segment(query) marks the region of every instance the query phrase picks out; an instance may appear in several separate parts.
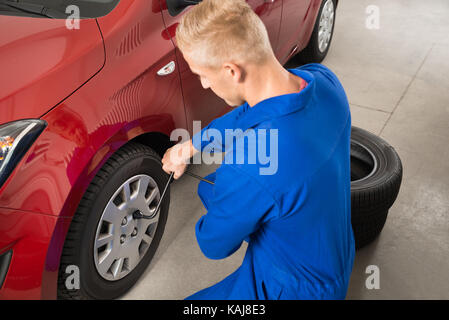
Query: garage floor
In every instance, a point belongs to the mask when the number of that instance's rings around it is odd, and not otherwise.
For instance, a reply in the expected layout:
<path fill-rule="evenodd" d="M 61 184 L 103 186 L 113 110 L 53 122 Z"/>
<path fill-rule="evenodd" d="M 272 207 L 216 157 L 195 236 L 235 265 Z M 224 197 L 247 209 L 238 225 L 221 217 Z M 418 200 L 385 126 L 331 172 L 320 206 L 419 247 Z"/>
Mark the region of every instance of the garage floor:
<path fill-rule="evenodd" d="M 340 0 L 335 34 L 330 52 L 324 63 L 336 73 L 345 87 L 351 106 L 353 124 L 378 134 L 395 147 L 403 162 L 404 175 L 400 193 L 390 212 L 382 233 L 373 243 L 357 252 L 347 297 L 349 299 L 449 299 L 449 58 L 449 2 L 445 0 L 422 1 L 418 0 Z M 240 265 L 246 249 L 246 243 L 232 256 L 223 260 L 210 260 L 203 256 L 195 239 L 194 228 L 197 221 L 206 211 L 196 193 L 198 181 L 186 175 L 172 184 L 172 201 L 165 233 L 154 259 L 143 277 L 123 299 L 181 299 L 224 278 Z M 370 5 L 377 5 L 380 10 L 380 30 L 365 29 L 366 8 Z M 380 289 L 368 290 L 365 285 L 366 267 L 374 264 L 380 269 Z M 217 166 L 197 165 L 192 167 L 193 171 L 203 176 L 215 170 Z M 296 67 L 294 60 L 287 67 Z"/>

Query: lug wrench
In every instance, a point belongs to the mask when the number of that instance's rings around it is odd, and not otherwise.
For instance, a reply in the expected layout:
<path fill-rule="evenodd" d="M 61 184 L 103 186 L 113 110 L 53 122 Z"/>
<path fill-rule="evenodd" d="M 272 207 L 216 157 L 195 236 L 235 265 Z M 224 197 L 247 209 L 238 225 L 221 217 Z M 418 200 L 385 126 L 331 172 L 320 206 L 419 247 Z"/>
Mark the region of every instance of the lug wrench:
<path fill-rule="evenodd" d="M 136 219 L 151 219 L 155 216 L 159 209 L 169 185 L 172 181 L 173 180 L 174 172 L 172 172 L 169 177 L 157 206 L 153 215 L 151 216 L 144 215 L 139 211 L 135 211 L 133 214 L 133 218 Z M 192 173 L 187 170 L 183 173 L 185 173 L 195 178 L 206 182 L 213 185 L 215 183 L 202 177 Z"/>
<path fill-rule="evenodd" d="M 215 183 L 202 177 L 192 173 L 187 170 L 183 173 L 185 173 L 195 178 L 206 182 L 210 184 L 214 185 Z"/>

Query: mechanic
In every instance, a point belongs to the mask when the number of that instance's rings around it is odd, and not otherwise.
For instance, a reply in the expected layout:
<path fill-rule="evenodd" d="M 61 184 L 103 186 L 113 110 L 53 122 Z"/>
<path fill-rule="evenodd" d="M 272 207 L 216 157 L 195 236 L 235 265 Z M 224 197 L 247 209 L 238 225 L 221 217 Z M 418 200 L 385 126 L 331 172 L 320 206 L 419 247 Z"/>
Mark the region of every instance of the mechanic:
<path fill-rule="evenodd" d="M 192 72 L 198 75 L 204 88 L 209 88 L 234 109 L 211 122 L 189 140 L 178 144 L 167 150 L 162 160 L 163 170 L 179 179 L 185 171 L 189 158 L 211 146 L 208 152 L 223 151 L 225 162 L 214 172 L 206 177 L 216 184 L 199 183 L 198 194 L 208 212 L 199 219 L 195 227 L 196 238 L 203 253 L 210 259 L 223 259 L 237 251 L 245 240 L 249 243 L 240 268 L 221 281 L 190 296 L 185 299 L 344 299 L 353 265 L 355 250 L 350 213 L 350 144 L 351 118 L 347 97 L 337 77 L 327 68 L 319 64 L 310 64 L 294 69 L 285 69 L 276 59 L 264 24 L 244 0 L 204 0 L 184 15 L 177 28 L 176 38 L 177 44 Z M 225 129 L 255 130 L 258 139 L 272 129 L 277 129 L 277 139 L 265 136 L 263 141 L 278 144 L 278 169 L 272 174 L 260 174 L 261 162 L 248 163 L 246 157 L 257 148 L 255 143 L 238 144 L 246 135 L 236 135 L 233 143 L 222 143 L 226 139 L 216 137 L 218 132 L 225 136 Z M 207 130 L 216 130 L 214 136 Z"/>

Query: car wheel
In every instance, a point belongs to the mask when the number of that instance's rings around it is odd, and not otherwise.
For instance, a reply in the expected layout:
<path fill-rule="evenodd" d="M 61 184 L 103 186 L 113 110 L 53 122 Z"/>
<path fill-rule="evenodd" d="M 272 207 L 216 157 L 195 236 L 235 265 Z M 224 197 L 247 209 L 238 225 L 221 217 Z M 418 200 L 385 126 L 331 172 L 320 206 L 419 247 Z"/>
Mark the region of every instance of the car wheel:
<path fill-rule="evenodd" d="M 328 53 L 333 35 L 336 15 L 336 0 L 323 0 L 321 4 L 310 40 L 306 48 L 299 52 L 297 56 L 302 63 L 318 63 L 322 62 Z"/>
<path fill-rule="evenodd" d="M 400 158 L 392 146 L 382 139 L 375 135 L 365 130 L 356 127 L 352 127 L 351 138 L 351 221 L 354 234 L 356 249 L 362 248 L 376 238 L 381 231 L 387 218 L 388 211 L 396 199 L 399 192 L 402 179 L 402 166 Z"/>
<path fill-rule="evenodd" d="M 139 143 L 131 142 L 120 149 L 109 158 L 93 179 L 80 202 L 72 221 L 64 244 L 58 276 L 58 298 L 69 299 L 112 299 L 120 296 L 133 286 L 149 264 L 154 255 L 162 236 L 167 218 L 170 199 L 169 188 L 167 190 L 160 208 L 157 213 L 155 210 L 168 176 L 162 169 L 160 156 L 150 148 Z M 66 283 L 68 275 L 65 271 L 70 264 L 79 268 L 79 288 L 67 288 Z M 134 219 L 133 214 L 136 210 L 153 217 L 152 219 Z"/>

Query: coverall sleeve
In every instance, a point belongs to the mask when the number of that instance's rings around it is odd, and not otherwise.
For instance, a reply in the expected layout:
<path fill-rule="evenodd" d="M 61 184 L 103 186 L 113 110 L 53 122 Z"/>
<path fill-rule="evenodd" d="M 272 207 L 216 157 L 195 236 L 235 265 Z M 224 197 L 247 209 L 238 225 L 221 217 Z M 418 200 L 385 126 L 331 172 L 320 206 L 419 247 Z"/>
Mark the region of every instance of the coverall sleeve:
<path fill-rule="evenodd" d="M 225 129 L 234 129 L 235 121 L 242 106 L 240 106 L 213 120 L 206 126 L 201 130 L 194 134 L 192 138 L 192 143 L 196 150 L 203 152 L 205 147 L 209 145 L 211 147 L 210 151 L 218 150 L 224 153 L 225 147 L 223 139 L 225 138 Z M 216 133 L 212 131 L 217 130 Z"/>
<path fill-rule="evenodd" d="M 211 259 L 222 259 L 232 254 L 241 247 L 242 241 L 246 239 L 265 222 L 279 215 L 279 207 L 276 201 L 266 189 L 266 188 L 248 174 L 241 170 L 230 165 L 219 167 L 217 171 L 213 195 L 207 213 L 200 218 L 195 227 L 196 238 L 201 249 L 204 255 Z"/>

